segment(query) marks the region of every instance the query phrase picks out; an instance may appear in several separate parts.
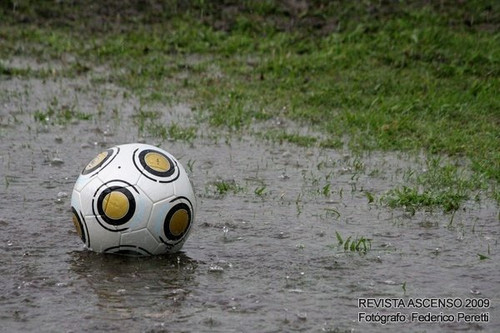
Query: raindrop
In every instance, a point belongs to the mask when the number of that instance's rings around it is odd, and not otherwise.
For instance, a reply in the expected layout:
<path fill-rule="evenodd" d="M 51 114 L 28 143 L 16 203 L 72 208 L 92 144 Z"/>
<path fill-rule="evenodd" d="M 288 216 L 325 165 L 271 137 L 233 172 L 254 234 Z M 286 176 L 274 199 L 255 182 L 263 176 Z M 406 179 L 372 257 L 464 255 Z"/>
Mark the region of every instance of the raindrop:
<path fill-rule="evenodd" d="M 274 238 L 279 239 L 285 239 L 289 237 L 288 235 L 287 235 L 282 231 L 280 232 L 274 236 Z"/>
<path fill-rule="evenodd" d="M 437 247 L 431 252 L 436 255 L 440 254 L 441 250 L 441 248 Z"/>
<path fill-rule="evenodd" d="M 286 173 L 282 173 L 279 178 L 282 180 L 288 180 L 290 178 Z"/>
<path fill-rule="evenodd" d="M 233 267 L 232 263 L 228 262 L 224 260 L 219 260 L 217 264 L 223 268 L 231 268 Z"/>
<path fill-rule="evenodd" d="M 224 270 L 224 268 L 216 264 L 211 264 L 208 270 L 209 272 L 220 273 L 218 272 L 223 272 Z"/>
<path fill-rule="evenodd" d="M 61 158 L 57 157 L 55 157 L 50 161 L 51 165 L 56 166 L 64 164 L 64 162 Z"/>
<path fill-rule="evenodd" d="M 301 313 L 297 313 L 298 320 L 299 319 L 304 321 L 307 320 L 307 313 L 303 312 L 299 312 Z"/>
<path fill-rule="evenodd" d="M 55 203 L 59 204 L 64 203 L 65 200 L 64 200 L 67 196 L 68 198 L 68 193 L 63 191 L 59 191 L 55 200 Z"/>
<path fill-rule="evenodd" d="M 103 136 L 107 137 L 106 136 L 110 137 L 108 136 L 113 136 L 114 134 L 111 130 L 109 126 L 107 126 L 105 130 L 102 132 Z"/>
<path fill-rule="evenodd" d="M 292 293 L 302 293 L 305 292 L 301 289 L 289 289 L 288 291 Z"/>
<path fill-rule="evenodd" d="M 480 291 L 474 288 L 470 290 L 470 293 L 474 295 L 480 295 L 481 293 Z"/>

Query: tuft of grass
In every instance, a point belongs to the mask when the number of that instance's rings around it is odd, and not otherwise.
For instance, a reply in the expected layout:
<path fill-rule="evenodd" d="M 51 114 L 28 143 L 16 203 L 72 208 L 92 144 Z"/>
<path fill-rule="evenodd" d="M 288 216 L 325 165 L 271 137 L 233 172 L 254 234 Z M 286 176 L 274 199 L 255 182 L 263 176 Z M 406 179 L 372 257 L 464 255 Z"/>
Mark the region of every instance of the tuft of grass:
<path fill-rule="evenodd" d="M 157 111 L 147 111 L 140 108 L 133 116 L 134 122 L 138 127 L 139 133 L 142 133 L 145 129 L 147 124 L 152 123 L 156 121 L 160 118 L 161 114 Z"/>
<path fill-rule="evenodd" d="M 418 209 L 425 207 L 441 206 L 445 212 L 449 212 L 456 211 L 464 200 L 468 198 L 465 194 L 461 194 L 453 191 L 443 191 L 427 189 L 428 190 L 421 190 L 418 188 L 404 186 L 390 191 L 384 198 L 389 207 L 393 208 L 398 207 L 404 207 L 407 211 L 414 212 Z"/>
<path fill-rule="evenodd" d="M 214 187 L 217 194 L 221 196 L 223 196 L 231 192 L 232 193 L 237 193 L 243 191 L 243 188 L 237 184 L 234 180 L 218 180 L 214 182 L 209 185 Z"/>
<path fill-rule="evenodd" d="M 372 193 L 367 191 L 364 192 L 364 193 L 368 200 L 369 205 L 370 204 L 374 202 L 375 200 L 375 199 Z"/>
<path fill-rule="evenodd" d="M 35 121 L 45 124 L 52 124 L 50 125 L 59 124 L 66 124 L 74 120 L 91 120 L 93 115 L 76 110 L 74 106 L 60 105 L 58 101 L 55 97 L 50 103 L 47 109 L 35 111 L 33 115 Z"/>
<path fill-rule="evenodd" d="M 420 173 L 412 171 L 407 173 L 405 180 L 409 185 L 400 186 L 387 192 L 381 199 L 390 207 L 404 207 L 407 211 L 414 212 L 418 209 L 428 207 L 440 207 L 446 212 L 453 212 L 459 209 L 463 202 L 468 200 L 472 191 L 486 188 L 487 184 L 485 179 L 476 174 L 469 174 L 463 169 L 453 164 L 443 162 L 442 158 L 430 158 L 426 165 L 426 170 Z"/>
<path fill-rule="evenodd" d="M 254 192 L 257 196 L 262 197 L 266 194 L 266 186 L 260 186 L 256 188 L 255 188 Z"/>
<path fill-rule="evenodd" d="M 490 259 L 490 257 L 483 254 L 478 253 L 479 260 L 485 260 Z"/>
<path fill-rule="evenodd" d="M 193 173 L 194 165 L 196 161 L 191 159 L 189 159 L 186 164 L 186 167 L 189 174 L 192 174 Z"/>
<path fill-rule="evenodd" d="M 172 122 L 167 125 L 161 119 L 161 113 L 158 111 L 146 111 L 142 107 L 133 115 L 134 123 L 138 126 L 138 130 L 141 135 L 147 135 L 165 140 L 168 140 L 192 142 L 196 138 L 197 130 L 195 126 L 181 126 L 174 122 Z"/>
<path fill-rule="evenodd" d="M 168 126 L 162 124 L 157 122 L 150 122 L 146 127 L 144 131 L 154 137 L 163 139 L 164 140 L 182 141 L 191 142 L 196 138 L 196 133 L 197 129 L 193 126 L 183 127 L 180 126 L 175 123 L 173 123 Z"/>
<path fill-rule="evenodd" d="M 321 191 L 322 195 L 326 197 L 330 197 L 331 191 L 331 185 L 332 184 L 328 183 L 324 185 Z"/>
<path fill-rule="evenodd" d="M 338 242 L 338 246 L 343 248 L 344 251 L 357 252 L 361 254 L 366 254 L 371 248 L 371 239 L 366 238 L 362 236 L 360 237 L 356 237 L 353 239 L 351 235 L 345 239 L 341 236 L 339 232 L 336 231 L 336 237 Z"/>

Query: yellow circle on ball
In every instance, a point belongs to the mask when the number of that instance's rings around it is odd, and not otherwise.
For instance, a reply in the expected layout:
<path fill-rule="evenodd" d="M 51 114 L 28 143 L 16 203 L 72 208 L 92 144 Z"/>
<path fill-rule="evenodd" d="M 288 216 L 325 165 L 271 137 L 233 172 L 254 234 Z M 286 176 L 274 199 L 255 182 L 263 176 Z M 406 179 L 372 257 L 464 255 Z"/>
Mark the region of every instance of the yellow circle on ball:
<path fill-rule="evenodd" d="M 175 236 L 178 236 L 185 232 L 189 224 L 189 214 L 187 210 L 183 209 L 178 209 L 172 216 L 169 225 L 169 229 L 171 234 Z"/>
<path fill-rule="evenodd" d="M 108 155 L 108 152 L 106 151 L 99 153 L 96 157 L 89 162 L 89 163 L 85 168 L 85 170 L 89 170 L 94 168 L 100 164 Z"/>
<path fill-rule="evenodd" d="M 130 205 L 129 200 L 125 194 L 121 192 L 117 191 L 113 191 L 106 195 L 102 203 L 103 212 L 104 212 L 106 216 L 112 219 L 117 220 L 122 218 L 128 213 Z"/>
<path fill-rule="evenodd" d="M 163 155 L 159 153 L 155 152 L 150 152 L 145 155 L 144 159 L 146 164 L 152 169 L 158 172 L 165 172 L 169 170 L 171 166 L 167 158 Z"/>
<path fill-rule="evenodd" d="M 75 227 L 77 233 L 80 238 L 82 237 L 82 231 L 81 226 L 76 215 L 73 212 L 72 220 Z"/>

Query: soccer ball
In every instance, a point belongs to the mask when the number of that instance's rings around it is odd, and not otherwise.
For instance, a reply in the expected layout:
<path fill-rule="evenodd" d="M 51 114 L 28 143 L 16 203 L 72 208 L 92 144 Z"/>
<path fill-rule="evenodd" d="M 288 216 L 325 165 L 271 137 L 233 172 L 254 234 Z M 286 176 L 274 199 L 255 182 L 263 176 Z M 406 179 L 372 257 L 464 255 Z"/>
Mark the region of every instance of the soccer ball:
<path fill-rule="evenodd" d="M 74 186 L 71 201 L 74 227 L 83 242 L 91 251 L 143 256 L 176 252 L 181 249 L 189 234 L 195 217 L 195 197 L 191 183 L 183 166 L 169 153 L 154 146 L 136 143 L 116 146 L 100 153 L 83 169 Z"/>

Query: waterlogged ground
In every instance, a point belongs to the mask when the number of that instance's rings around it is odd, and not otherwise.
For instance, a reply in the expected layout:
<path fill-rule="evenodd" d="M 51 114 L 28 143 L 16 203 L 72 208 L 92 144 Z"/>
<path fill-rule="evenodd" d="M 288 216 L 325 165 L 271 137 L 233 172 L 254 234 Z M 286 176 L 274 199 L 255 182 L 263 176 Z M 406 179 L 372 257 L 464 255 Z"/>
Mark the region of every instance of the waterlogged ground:
<path fill-rule="evenodd" d="M 181 332 L 277 332 L 310 331 L 314 332 L 447 331 L 500 332 L 499 210 L 497 205 L 480 195 L 454 214 L 443 213 L 440 208 L 412 212 L 387 207 L 379 200 L 385 193 L 426 167 L 425 157 L 375 153 L 359 156 L 348 151 L 298 147 L 291 144 L 263 140 L 246 133 L 230 134 L 202 125 L 202 116 L 191 111 L 188 105 L 165 106 L 143 106 L 130 92 L 106 83 L 104 69 L 76 79 L 44 78 L 23 79 L 2 77 L 0 83 L 0 332 Z M 143 259 L 95 254 L 84 249 L 71 223 L 70 202 L 71 190 L 80 170 L 98 153 L 108 146 L 135 141 L 158 144 L 179 158 L 189 172 L 197 194 L 198 207 L 196 224 L 182 252 L 176 255 Z M 465 303 L 469 299 L 481 299 L 470 308 L 408 308 L 358 307 L 358 298 L 394 298 L 406 301 L 430 298 L 456 298 Z M 369 323 L 359 320 L 360 313 L 385 314 L 399 312 L 406 316 L 412 312 L 454 315 L 456 320 L 450 323 L 437 322 Z M 467 323 L 457 321 L 459 312 L 489 314 L 487 322 Z M 176 131 L 157 134 L 151 122 L 176 125 Z M 16 59 L 8 66 L 45 66 L 25 59 Z M 158 120 L 145 117 L 152 109 L 164 113 Z M 58 72 L 57 64 L 43 70 Z M 280 126 L 275 121 L 264 126 Z"/>

